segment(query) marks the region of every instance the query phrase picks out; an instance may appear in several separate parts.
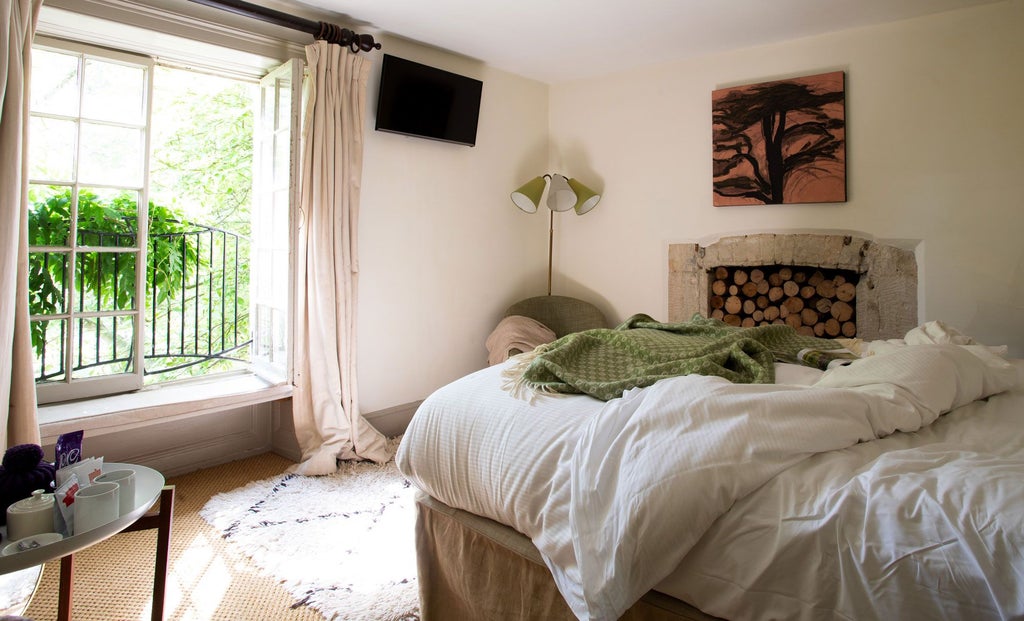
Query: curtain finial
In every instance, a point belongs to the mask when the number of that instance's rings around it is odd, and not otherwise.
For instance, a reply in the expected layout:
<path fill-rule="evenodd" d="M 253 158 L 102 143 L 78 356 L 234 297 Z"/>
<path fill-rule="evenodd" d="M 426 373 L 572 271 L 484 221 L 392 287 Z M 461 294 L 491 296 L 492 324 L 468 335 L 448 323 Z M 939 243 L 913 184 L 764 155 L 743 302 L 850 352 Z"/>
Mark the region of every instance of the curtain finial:
<path fill-rule="evenodd" d="M 381 49 L 381 44 L 374 41 L 373 35 L 355 33 L 347 28 L 342 28 L 334 24 L 323 22 L 319 22 L 319 31 L 314 38 L 321 40 L 326 40 L 328 43 L 346 46 L 354 53 L 361 51 L 370 51 L 374 49 Z"/>

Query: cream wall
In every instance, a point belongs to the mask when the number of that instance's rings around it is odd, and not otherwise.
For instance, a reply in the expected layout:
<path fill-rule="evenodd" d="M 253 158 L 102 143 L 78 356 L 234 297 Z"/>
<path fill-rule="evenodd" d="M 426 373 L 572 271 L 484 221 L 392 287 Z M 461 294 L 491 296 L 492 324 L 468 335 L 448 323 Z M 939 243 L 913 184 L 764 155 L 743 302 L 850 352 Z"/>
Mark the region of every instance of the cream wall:
<path fill-rule="evenodd" d="M 422 399 L 439 386 L 485 365 L 484 340 L 510 302 L 545 292 L 547 213 L 524 215 L 508 200 L 508 191 L 541 172 L 562 171 L 604 192 L 602 202 L 588 215 L 556 214 L 554 293 L 592 299 L 615 322 L 637 311 L 667 318 L 667 245 L 735 232 L 798 229 L 854 231 L 915 246 L 921 263 L 920 318 L 941 319 L 988 343 L 1009 343 L 1015 356 L 1024 356 L 1024 202 L 1015 182 L 1024 171 L 1024 116 L 1018 111 L 1024 88 L 1019 72 L 1024 65 L 1024 0 L 639 69 L 598 79 L 546 85 L 400 39 L 384 39 L 386 52 L 484 80 L 478 143 L 473 148 L 373 131 L 379 69 L 373 70 L 369 84 L 360 229 L 359 342 L 359 400 L 363 412 L 375 412 Z M 843 204 L 714 208 L 711 195 L 710 96 L 715 88 L 836 70 L 846 71 L 848 139 L 848 201 Z"/>
<path fill-rule="evenodd" d="M 604 200 L 587 216 L 560 216 L 557 227 L 555 292 L 595 300 L 615 321 L 640 311 L 661 319 L 667 318 L 667 244 L 704 239 L 724 233 L 772 229 L 831 229 L 861 231 L 879 239 L 916 240 L 921 272 L 920 313 L 922 320 L 941 319 L 990 344 L 1009 344 L 1014 355 L 1024 357 L 1024 194 L 1019 187 L 1024 168 L 1024 0 L 1016 0 L 984 7 L 645 68 L 603 78 L 555 85 L 550 89 L 551 166 L 604 188 Z M 836 70 L 846 71 L 848 142 L 848 200 L 845 204 L 742 207 L 712 207 L 710 95 L 716 88 Z"/>
<path fill-rule="evenodd" d="M 485 339 L 507 306 L 521 298 L 545 293 L 547 224 L 539 213 L 531 217 L 517 210 L 508 198 L 511 190 L 545 170 L 548 150 L 548 86 L 484 66 L 477 62 L 401 40 L 384 38 L 385 52 L 484 81 L 476 147 L 469 147 L 374 131 L 380 55 L 369 81 L 359 233 L 358 377 L 361 408 L 364 414 L 422 399 L 439 386 L 486 365 Z"/>

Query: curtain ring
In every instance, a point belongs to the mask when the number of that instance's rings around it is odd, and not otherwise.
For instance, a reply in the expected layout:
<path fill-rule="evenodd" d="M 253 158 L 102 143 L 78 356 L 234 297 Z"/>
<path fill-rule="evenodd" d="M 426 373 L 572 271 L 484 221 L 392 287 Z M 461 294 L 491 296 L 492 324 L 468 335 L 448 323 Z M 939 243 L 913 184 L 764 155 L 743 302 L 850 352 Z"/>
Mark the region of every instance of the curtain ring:
<path fill-rule="evenodd" d="M 381 49 L 381 44 L 375 42 L 372 35 L 364 34 L 358 34 L 346 28 L 342 28 L 334 24 L 323 22 L 319 22 L 319 29 L 314 39 L 320 40 L 324 40 L 331 44 L 336 44 L 348 47 L 352 53 L 357 53 L 362 50 L 368 52 L 376 49 Z"/>

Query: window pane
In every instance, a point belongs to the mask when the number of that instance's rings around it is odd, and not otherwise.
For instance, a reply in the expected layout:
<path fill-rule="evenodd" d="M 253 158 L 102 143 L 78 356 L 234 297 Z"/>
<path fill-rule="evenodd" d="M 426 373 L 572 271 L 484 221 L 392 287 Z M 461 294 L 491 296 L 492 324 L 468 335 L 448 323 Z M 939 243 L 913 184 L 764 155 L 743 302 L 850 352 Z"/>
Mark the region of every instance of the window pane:
<path fill-rule="evenodd" d="M 77 309 L 83 311 L 131 310 L 135 308 L 135 266 L 136 258 L 134 253 L 85 252 L 77 254 L 76 265 L 76 291 L 78 296 Z"/>
<path fill-rule="evenodd" d="M 30 185 L 29 190 L 29 246 L 67 246 L 70 229 L 71 191 L 68 187 L 54 186 Z"/>
<path fill-rule="evenodd" d="M 130 66 L 90 58 L 85 61 L 82 116 L 91 119 L 129 123 L 142 123 L 144 119 L 145 101 L 145 71 L 142 67 Z"/>
<path fill-rule="evenodd" d="M 143 130 L 83 122 L 81 129 L 82 144 L 79 177 L 83 182 L 101 184 L 141 186 L 142 182 L 143 144 Z"/>
<path fill-rule="evenodd" d="M 259 147 L 260 151 L 260 160 L 258 164 L 259 168 L 257 172 L 258 178 L 266 184 L 269 189 L 273 184 L 273 167 L 274 163 L 273 152 L 273 139 L 265 139 Z"/>
<path fill-rule="evenodd" d="M 72 379 L 133 372 L 133 361 L 134 317 L 108 316 L 95 318 L 82 318 L 75 321 L 76 330 L 73 336 L 73 362 Z"/>
<path fill-rule="evenodd" d="M 138 192 L 129 190 L 90 188 L 84 188 L 79 192 L 78 209 L 78 244 L 82 246 L 136 247 L 137 237 L 137 219 Z"/>
<path fill-rule="evenodd" d="M 272 251 L 260 248 L 255 251 L 253 257 L 255 264 L 254 274 L 260 275 L 254 278 L 252 284 L 254 301 L 263 304 L 270 304 L 273 298 L 274 291 L 271 280 L 273 255 Z"/>
<path fill-rule="evenodd" d="M 77 126 L 76 122 L 38 117 L 32 117 L 30 125 L 29 155 L 30 167 L 29 174 L 32 179 L 55 181 L 74 181 L 74 170 Z"/>
<path fill-rule="evenodd" d="M 264 240 L 266 246 L 279 250 L 287 250 L 289 242 L 289 229 L 288 216 L 290 192 L 287 188 L 273 192 L 272 203 L 271 228 L 266 230 Z"/>
<path fill-rule="evenodd" d="M 287 252 L 275 251 L 275 258 L 272 263 L 273 267 L 271 278 L 273 282 L 274 294 L 274 304 L 279 310 L 283 310 L 287 307 L 288 295 L 288 276 L 289 268 Z"/>
<path fill-rule="evenodd" d="M 31 321 L 32 340 L 35 353 L 34 373 L 37 381 L 59 381 L 65 379 L 64 360 L 64 346 L 67 327 L 67 320 Z"/>
<path fill-rule="evenodd" d="M 281 310 L 259 305 L 255 305 L 255 327 L 256 337 L 254 341 L 258 350 L 254 354 L 272 363 L 276 362 L 280 363 L 286 361 L 286 348 L 285 350 L 287 328 L 285 320 L 285 313 Z"/>
<path fill-rule="evenodd" d="M 291 95 L 292 91 L 289 79 L 281 79 L 276 82 L 278 89 L 278 99 L 277 112 L 278 116 L 275 127 L 275 130 L 287 129 L 290 125 L 291 119 Z"/>
<path fill-rule="evenodd" d="M 60 314 L 66 312 L 68 255 L 64 253 L 43 253 L 29 252 L 29 315 L 41 315 Z"/>
<path fill-rule="evenodd" d="M 288 133 L 276 133 L 274 137 L 274 145 L 275 151 L 274 158 L 274 175 L 273 180 L 275 188 L 287 186 L 289 180 L 290 162 L 289 156 L 291 149 Z"/>
<path fill-rule="evenodd" d="M 33 112 L 73 116 L 77 116 L 79 99 L 78 66 L 78 57 L 62 53 L 34 48 L 32 57 L 31 108 Z"/>
<path fill-rule="evenodd" d="M 261 88 L 260 97 L 261 95 L 261 113 L 260 117 L 261 119 L 260 126 L 273 132 L 275 117 L 274 118 L 276 98 L 276 90 L 273 85 L 266 85 Z"/>

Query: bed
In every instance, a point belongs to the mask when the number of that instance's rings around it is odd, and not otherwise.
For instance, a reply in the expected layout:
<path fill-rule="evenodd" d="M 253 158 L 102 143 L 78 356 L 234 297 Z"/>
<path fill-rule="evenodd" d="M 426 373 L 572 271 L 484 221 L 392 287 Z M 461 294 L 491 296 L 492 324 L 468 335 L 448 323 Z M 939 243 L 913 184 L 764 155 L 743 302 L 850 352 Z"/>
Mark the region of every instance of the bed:
<path fill-rule="evenodd" d="M 741 384 L 716 376 L 692 374 L 665 378 L 605 401 L 586 395 L 514 395 L 508 384 L 523 362 L 517 358 L 466 376 L 436 391 L 418 408 L 396 456 L 398 467 L 418 489 L 416 538 L 423 619 L 690 619 L 1007 619 L 1024 615 L 1024 360 L 1007 360 L 996 348 L 975 344 L 938 322 L 913 329 L 902 340 L 859 343 L 858 359 L 826 371 L 791 363 L 773 363 L 773 384 Z"/>

